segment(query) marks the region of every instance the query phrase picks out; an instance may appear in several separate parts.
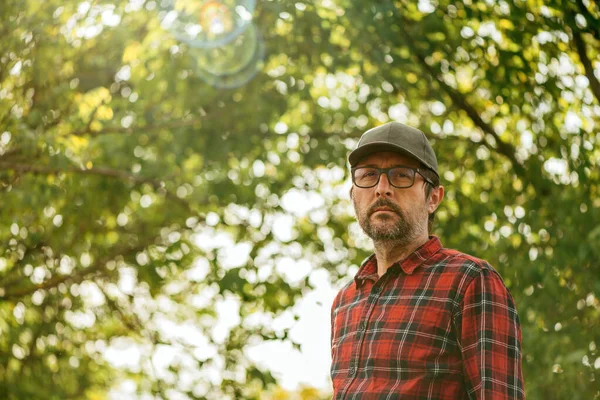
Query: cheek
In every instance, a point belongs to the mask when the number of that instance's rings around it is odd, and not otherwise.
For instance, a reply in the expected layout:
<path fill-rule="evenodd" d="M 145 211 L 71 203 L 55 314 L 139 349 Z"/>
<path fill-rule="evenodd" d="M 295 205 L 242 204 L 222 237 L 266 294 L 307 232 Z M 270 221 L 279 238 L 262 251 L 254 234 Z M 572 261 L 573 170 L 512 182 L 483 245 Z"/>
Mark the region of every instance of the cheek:
<path fill-rule="evenodd" d="M 356 200 L 354 204 L 357 214 L 360 215 L 365 213 L 369 206 L 368 202 L 367 202 L 363 200 Z"/>
<path fill-rule="evenodd" d="M 411 213 L 428 212 L 429 204 L 423 194 L 419 195 L 419 193 L 412 193 L 408 196 L 399 198 L 398 205 L 404 210 Z"/>
<path fill-rule="evenodd" d="M 410 208 L 414 208 L 419 202 L 419 198 L 418 198 L 417 194 L 412 191 L 405 193 L 401 193 L 397 196 L 397 200 L 398 204 L 404 207 Z"/>
<path fill-rule="evenodd" d="M 361 203 L 360 196 L 357 196 L 355 192 L 351 199 L 354 209 L 354 211 L 357 216 L 360 215 L 361 211 Z"/>
<path fill-rule="evenodd" d="M 373 203 L 376 199 L 371 199 L 367 196 L 356 196 L 356 192 L 353 200 L 354 210 L 357 217 L 362 218 L 366 218 L 366 215 L 369 208 Z"/>
<path fill-rule="evenodd" d="M 362 208 L 365 204 L 369 203 L 370 199 L 369 198 L 369 193 L 367 193 L 362 190 L 357 190 L 355 189 L 353 194 L 353 198 L 352 199 L 355 205 L 357 205 Z"/>

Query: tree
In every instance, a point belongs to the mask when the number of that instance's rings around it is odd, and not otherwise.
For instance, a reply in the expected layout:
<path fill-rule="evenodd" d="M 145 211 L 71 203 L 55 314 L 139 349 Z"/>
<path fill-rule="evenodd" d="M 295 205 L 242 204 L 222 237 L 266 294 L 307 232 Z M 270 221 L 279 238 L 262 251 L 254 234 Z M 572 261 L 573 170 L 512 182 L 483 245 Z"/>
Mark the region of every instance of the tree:
<path fill-rule="evenodd" d="M 244 355 L 246 345 L 262 340 L 288 340 L 286 333 L 269 328 L 268 321 L 291 307 L 310 287 L 309 279 L 290 283 L 276 268 L 283 258 L 308 261 L 314 270 L 327 269 L 333 280 L 350 279 L 349 273 L 371 250 L 350 232 L 357 227 L 348 211 L 346 156 L 364 129 L 393 119 L 419 127 L 430 137 L 437 152 L 447 196 L 438 214 L 437 232 L 445 244 L 487 259 L 499 270 L 515 298 L 523 326 L 525 379 L 528 398 L 598 399 L 598 321 L 600 317 L 598 249 L 600 244 L 597 128 L 600 118 L 599 8 L 595 1 L 377 1 L 359 7 L 347 0 L 312 3 L 273 1 L 259 3 L 253 19 L 267 47 L 264 65 L 255 78 L 238 89 L 219 90 L 206 84 L 190 65 L 191 48 L 162 29 L 160 1 L 40 2 L 7 0 L 1 9 L 0 74 L 0 372 L 0 391 L 8 398 L 102 398 L 117 377 L 133 378 L 138 392 L 170 397 L 175 390 L 192 398 L 256 398 L 276 380 Z M 136 368 L 117 371 L 102 358 L 103 349 L 117 339 L 147 349 Z M 220 337 L 214 334 L 215 306 L 226 298 L 239 305 L 239 323 Z M 187 354 L 171 365 L 171 375 L 158 376 L 150 361 L 155 348 L 174 345 Z M 164 325 L 170 321 L 193 326 L 206 341 L 200 354 L 185 338 L 166 335 Z M 289 197 L 317 199 L 315 209 L 291 210 Z M 234 245 L 238 260 L 227 260 L 227 248 Z M 210 380 L 206 371 L 222 371 L 219 379 Z M 194 370 L 192 384 L 178 378 Z M 292 229 L 279 230 L 277 225 L 288 222 Z M 264 316 L 262 323 L 249 322 L 258 315 Z"/>

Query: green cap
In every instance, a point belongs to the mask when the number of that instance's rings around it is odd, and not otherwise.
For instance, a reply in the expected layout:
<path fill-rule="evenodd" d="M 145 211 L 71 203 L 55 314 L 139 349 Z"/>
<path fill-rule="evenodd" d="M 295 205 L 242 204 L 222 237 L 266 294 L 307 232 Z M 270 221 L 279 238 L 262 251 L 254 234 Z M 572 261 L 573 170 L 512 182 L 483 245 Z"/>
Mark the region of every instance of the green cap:
<path fill-rule="evenodd" d="M 370 129 L 362 135 L 355 150 L 349 154 L 349 163 L 352 168 L 363 158 L 373 153 L 380 152 L 398 152 L 407 155 L 416 159 L 433 171 L 439 176 L 437 160 L 434 152 L 428 140 L 423 132 L 417 129 L 402 124 L 397 122 L 392 122 Z"/>

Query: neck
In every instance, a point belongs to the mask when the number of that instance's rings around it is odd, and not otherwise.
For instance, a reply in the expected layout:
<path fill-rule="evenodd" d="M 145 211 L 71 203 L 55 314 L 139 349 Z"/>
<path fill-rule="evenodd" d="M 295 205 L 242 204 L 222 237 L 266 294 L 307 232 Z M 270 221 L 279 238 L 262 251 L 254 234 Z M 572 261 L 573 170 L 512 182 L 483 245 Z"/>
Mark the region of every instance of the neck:
<path fill-rule="evenodd" d="M 398 240 L 380 241 L 374 242 L 375 254 L 377 260 L 378 276 L 381 277 L 387 270 L 393 264 L 406 258 L 429 239 L 427 234 L 424 236 L 419 236 L 419 237 L 409 241 Z"/>

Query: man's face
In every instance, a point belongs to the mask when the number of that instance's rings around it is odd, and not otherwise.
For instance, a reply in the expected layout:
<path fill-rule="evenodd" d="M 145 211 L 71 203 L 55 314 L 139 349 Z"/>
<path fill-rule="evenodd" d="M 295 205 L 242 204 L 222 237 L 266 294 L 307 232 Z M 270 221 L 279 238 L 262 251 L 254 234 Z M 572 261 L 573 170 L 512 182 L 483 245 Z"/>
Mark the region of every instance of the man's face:
<path fill-rule="evenodd" d="M 361 227 L 370 238 L 376 242 L 390 240 L 408 243 L 423 235 L 427 236 L 427 224 L 429 212 L 433 211 L 437 205 L 430 211 L 431 205 L 426 197 L 425 184 L 422 175 L 416 174 L 414 184 L 409 188 L 395 188 L 390 184 L 386 175 L 382 174 L 377 185 L 370 188 L 353 187 L 353 202 L 358 221 Z M 419 162 L 412 158 L 393 152 L 382 152 L 369 155 L 359 162 L 355 167 L 366 166 L 372 166 L 382 168 L 387 168 L 400 165 L 419 168 Z"/>

